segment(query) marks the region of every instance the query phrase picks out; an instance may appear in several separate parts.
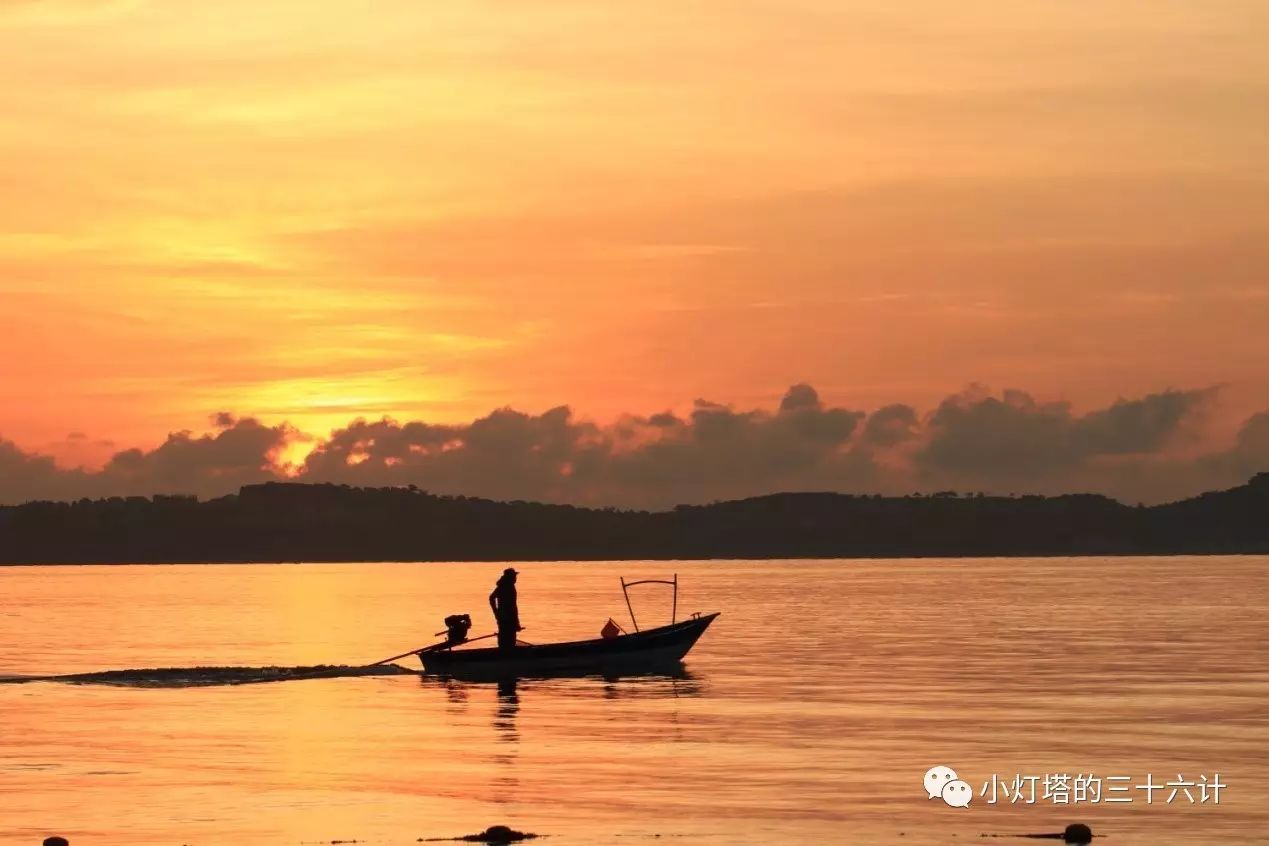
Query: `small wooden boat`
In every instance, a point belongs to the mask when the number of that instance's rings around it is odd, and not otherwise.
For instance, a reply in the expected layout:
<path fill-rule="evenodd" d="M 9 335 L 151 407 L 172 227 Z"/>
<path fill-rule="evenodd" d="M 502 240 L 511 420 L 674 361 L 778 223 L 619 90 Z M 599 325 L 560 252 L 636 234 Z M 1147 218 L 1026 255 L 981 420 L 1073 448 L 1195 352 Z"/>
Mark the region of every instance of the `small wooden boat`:
<path fill-rule="evenodd" d="M 675 621 L 677 606 L 677 576 L 672 580 L 622 581 L 623 593 L 631 586 L 642 584 L 665 584 L 674 586 L 674 603 L 670 624 L 640 631 L 631 607 L 631 617 L 636 631 L 606 638 L 536 645 L 518 645 L 513 648 L 453 648 L 463 643 L 443 644 L 417 651 L 425 672 L 467 678 L 545 677 L 556 675 L 600 674 L 609 675 L 650 672 L 660 669 L 674 669 L 720 613 L 696 614 L 684 621 Z M 628 592 L 625 597 L 630 608 Z"/>
<path fill-rule="evenodd" d="M 653 671 L 658 668 L 672 668 L 680 662 L 719 613 L 711 613 L 661 627 L 606 638 L 538 645 L 524 645 L 505 650 L 497 648 L 450 649 L 418 652 L 426 673 L 473 677 L 539 676 L 592 673 L 605 675 Z"/>

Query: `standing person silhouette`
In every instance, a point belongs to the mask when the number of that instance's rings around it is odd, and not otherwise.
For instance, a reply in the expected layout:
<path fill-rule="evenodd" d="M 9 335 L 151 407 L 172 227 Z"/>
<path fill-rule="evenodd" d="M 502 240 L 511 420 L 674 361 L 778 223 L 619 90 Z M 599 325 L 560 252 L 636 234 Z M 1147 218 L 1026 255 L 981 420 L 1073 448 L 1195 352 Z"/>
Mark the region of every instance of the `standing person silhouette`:
<path fill-rule="evenodd" d="M 510 649 L 516 647 L 517 633 L 523 628 L 520 624 L 518 612 L 516 583 L 517 571 L 512 568 L 506 568 L 489 597 L 490 605 L 498 625 L 498 644 L 501 649 Z"/>

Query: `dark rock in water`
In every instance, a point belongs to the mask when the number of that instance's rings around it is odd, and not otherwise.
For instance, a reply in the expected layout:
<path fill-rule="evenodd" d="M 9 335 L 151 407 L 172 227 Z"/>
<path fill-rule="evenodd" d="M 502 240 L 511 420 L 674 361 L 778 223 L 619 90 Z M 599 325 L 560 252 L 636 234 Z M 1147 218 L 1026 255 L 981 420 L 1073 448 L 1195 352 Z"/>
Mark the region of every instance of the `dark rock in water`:
<path fill-rule="evenodd" d="M 503 825 L 491 826 L 481 833 L 464 836 L 456 839 L 461 841 L 491 844 L 507 844 L 536 838 L 540 836 L 536 834 L 520 832 Z"/>
<path fill-rule="evenodd" d="M 1089 826 L 1081 823 L 1074 823 L 1067 826 L 1063 833 L 1063 839 L 1066 844 L 1090 844 L 1094 836 Z"/>
<path fill-rule="evenodd" d="M 1084 844 L 1090 844 L 1094 836 L 1089 826 L 1081 823 L 1075 823 L 1067 826 L 1062 833 L 1008 834 L 983 833 L 978 836 L 982 838 L 1018 838 L 1056 840 L 1061 840 L 1065 843 L 1080 846 Z"/>

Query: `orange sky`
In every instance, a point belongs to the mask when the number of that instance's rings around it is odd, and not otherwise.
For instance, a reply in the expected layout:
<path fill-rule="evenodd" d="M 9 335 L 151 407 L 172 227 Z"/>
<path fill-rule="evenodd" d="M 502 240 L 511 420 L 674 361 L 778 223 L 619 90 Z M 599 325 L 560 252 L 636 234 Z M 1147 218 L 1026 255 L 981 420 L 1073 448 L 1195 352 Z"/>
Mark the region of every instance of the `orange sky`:
<path fill-rule="evenodd" d="M 1269 402 L 1269 50 L 1269 5 L 1257 0 L 968 1 L 710 0 L 617 4 L 556 0 L 530 4 L 257 0 L 0 0 L 0 436 L 68 463 L 99 463 L 115 448 L 156 445 L 172 429 L 204 429 L 209 415 L 226 410 L 322 434 L 358 415 L 462 421 L 504 404 L 536 412 L 564 402 L 591 419 L 685 407 L 695 398 L 771 406 L 791 383 L 809 381 L 829 400 L 861 408 L 902 401 L 926 408 L 972 380 L 1090 407 L 1129 394 L 1221 384 L 1226 429 Z"/>

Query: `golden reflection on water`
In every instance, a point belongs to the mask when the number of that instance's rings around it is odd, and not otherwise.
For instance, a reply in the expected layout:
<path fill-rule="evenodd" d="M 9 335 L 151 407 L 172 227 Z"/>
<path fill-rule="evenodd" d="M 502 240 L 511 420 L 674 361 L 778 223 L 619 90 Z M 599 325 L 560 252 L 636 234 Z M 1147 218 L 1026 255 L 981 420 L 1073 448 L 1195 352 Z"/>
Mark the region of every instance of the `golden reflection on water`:
<path fill-rule="evenodd" d="M 523 680 L 497 685 L 414 675 L 331 678 L 219 687 L 127 687 L 44 682 L 0 685 L 0 843 L 34 843 L 53 831 L 81 844 L 266 844 L 350 840 L 390 844 L 463 834 L 501 823 L 552 835 L 562 843 L 631 843 L 655 835 L 680 835 L 711 843 L 870 842 L 949 843 L 991 832 L 1050 832 L 1081 819 L 1120 843 L 1263 843 L 1269 819 L 1269 688 L 1269 559 L 1181 559 L 518 564 L 525 637 L 535 642 L 594 637 L 607 617 L 626 617 L 617 577 L 681 574 L 680 612 L 723 610 L 678 674 L 614 679 Z M 42 675 L 146 667 L 364 664 L 430 640 L 447 613 L 472 612 L 478 634 L 492 628 L 485 598 L 503 564 L 0 568 L 0 674 Z M 1219 806 L 990 806 L 977 796 L 967 809 L 926 800 L 920 777 L 933 764 L 950 764 L 977 789 L 991 773 L 1219 774 L 1229 785 Z M 668 598 L 649 593 L 636 599 L 643 626 L 668 618 Z"/>

